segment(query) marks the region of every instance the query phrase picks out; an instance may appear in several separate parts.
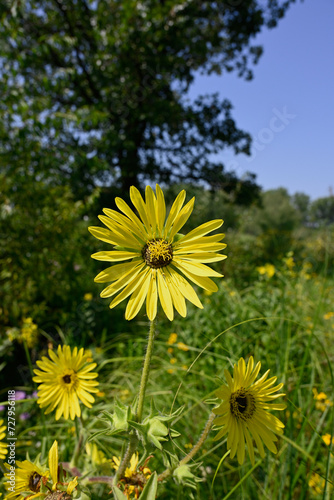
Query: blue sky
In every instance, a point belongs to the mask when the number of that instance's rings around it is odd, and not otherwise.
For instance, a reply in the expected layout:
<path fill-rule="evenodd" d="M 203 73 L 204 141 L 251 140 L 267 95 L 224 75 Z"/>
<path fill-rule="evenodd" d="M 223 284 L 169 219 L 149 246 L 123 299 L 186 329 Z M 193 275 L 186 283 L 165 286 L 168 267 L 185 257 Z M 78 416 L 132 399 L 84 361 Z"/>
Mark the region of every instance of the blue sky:
<path fill-rule="evenodd" d="M 244 155 L 235 156 L 232 151 L 226 150 L 220 157 L 228 169 L 236 170 L 239 176 L 248 171 L 255 173 L 259 184 L 266 190 L 282 186 L 287 188 L 290 194 L 303 191 L 313 199 L 330 195 L 334 187 L 334 0 L 297 0 L 291 7 L 275 29 L 263 31 L 254 41 L 264 46 L 264 53 L 259 62 L 254 68 L 254 79 L 248 83 L 232 74 L 224 74 L 220 76 L 197 76 L 190 90 L 190 97 L 205 93 L 218 92 L 221 97 L 229 99 L 234 106 L 233 115 L 239 127 L 251 134 L 254 140 L 251 158 Z"/>

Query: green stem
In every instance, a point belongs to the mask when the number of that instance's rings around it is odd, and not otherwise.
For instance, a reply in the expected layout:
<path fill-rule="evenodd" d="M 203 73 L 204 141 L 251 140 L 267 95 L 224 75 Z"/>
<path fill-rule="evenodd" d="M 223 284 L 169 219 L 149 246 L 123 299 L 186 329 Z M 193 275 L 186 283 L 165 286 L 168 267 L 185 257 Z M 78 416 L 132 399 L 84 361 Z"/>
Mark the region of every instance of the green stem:
<path fill-rule="evenodd" d="M 180 461 L 177 467 L 183 465 L 187 464 L 194 456 L 199 450 L 204 443 L 211 429 L 214 418 L 215 419 L 216 415 L 211 412 L 202 433 L 199 439 L 188 454 Z M 176 467 L 167 469 L 158 476 L 158 481 L 162 481 L 172 474 Z"/>
<path fill-rule="evenodd" d="M 123 475 L 128 464 L 129 463 L 132 456 L 136 449 L 139 440 L 138 439 L 137 435 L 134 433 L 130 435 L 130 440 L 128 444 L 128 446 L 121 462 L 120 465 L 116 471 L 113 481 L 113 483 L 116 487 L 119 480 Z"/>
<path fill-rule="evenodd" d="M 77 443 L 70 464 L 71 467 L 76 467 L 81 451 L 83 443 L 83 427 L 81 418 L 79 417 L 75 422 L 76 427 Z M 81 425 L 79 429 L 79 421 Z"/>
<path fill-rule="evenodd" d="M 135 420 L 140 423 L 142 419 L 143 410 L 146 388 L 148 379 L 153 348 L 155 332 L 155 322 L 154 320 L 150 322 L 150 326 L 147 346 L 141 378 L 140 386 L 139 390 L 137 411 L 135 416 Z M 129 462 L 131 458 L 137 447 L 139 440 L 136 433 L 133 433 L 130 437 L 129 443 L 120 465 L 114 477 L 113 484 L 116 485 L 121 477 L 122 477 Z"/>
<path fill-rule="evenodd" d="M 155 332 L 155 322 L 153 319 L 150 324 L 149 334 L 147 348 L 144 363 L 141 379 L 140 387 L 139 392 L 137 412 L 136 416 L 136 420 L 139 424 L 142 419 L 143 408 L 146 389 L 148 378 L 153 348 Z"/>

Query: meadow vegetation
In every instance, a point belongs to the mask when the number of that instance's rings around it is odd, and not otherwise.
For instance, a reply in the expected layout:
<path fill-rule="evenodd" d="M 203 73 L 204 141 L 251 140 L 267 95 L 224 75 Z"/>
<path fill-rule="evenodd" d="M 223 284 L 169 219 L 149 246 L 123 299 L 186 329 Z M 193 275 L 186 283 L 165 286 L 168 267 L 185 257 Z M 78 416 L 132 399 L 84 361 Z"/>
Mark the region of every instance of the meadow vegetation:
<path fill-rule="evenodd" d="M 172 323 L 160 312 L 145 406 L 147 413 L 152 397 L 159 411 L 172 412 L 184 404 L 185 410 L 181 417 L 176 416 L 170 425 L 181 434 L 166 445 L 168 453 L 175 446 L 181 456 L 188 453 L 196 442 L 214 404 L 215 392 L 224 379 L 224 369 L 229 369 L 242 357 L 261 361 L 263 374 L 268 368 L 284 385 L 286 409 L 279 417 L 285 425 L 284 434 L 279 437 L 277 454 L 267 453 L 264 460 L 256 453 L 254 466 L 247 456 L 243 466 L 226 454 L 226 439 L 214 441 L 212 432 L 196 457 L 196 484 L 179 484 L 175 479 L 161 485 L 158 498 L 228 499 L 329 499 L 333 493 L 333 458 L 331 453 L 334 427 L 333 407 L 334 267 L 334 228 L 332 197 L 312 202 L 302 193 L 291 196 L 283 188 L 262 193 L 259 203 L 246 207 L 237 205 L 222 191 L 213 192 L 187 185 L 187 200 L 196 195 L 195 209 L 185 229 L 190 230 L 208 220 L 223 217 L 227 259 L 211 266 L 225 275 L 216 293 L 197 290 L 205 309 L 201 310 L 189 304 L 186 319 L 177 315 Z M 125 304 L 109 311 L 107 300 L 98 297 L 103 287 L 92 280 L 102 267 L 90 259 L 91 254 L 102 248 L 88 233 L 87 226 L 96 224 L 98 192 L 83 202 L 74 202 L 69 191 L 26 180 L 26 191 L 18 197 L 9 182 L 4 179 L 5 190 L 1 196 L 0 229 L 3 236 L 0 245 L 1 275 L 0 342 L 1 364 L 0 420 L 6 418 L 7 390 L 17 390 L 17 458 L 45 459 L 54 440 L 58 441 L 61 461 L 86 472 L 85 481 L 93 500 L 109 496 L 110 486 L 91 482 L 91 477 L 114 474 L 113 457 L 119 458 L 124 442 L 121 436 L 101 433 L 111 425 L 103 412 L 113 412 L 115 405 L 131 405 L 138 389 L 149 321 L 143 311 L 130 323 L 124 319 Z M 99 388 L 92 409 L 82 407 L 81 419 L 55 421 L 53 412 L 46 416 L 36 403 L 36 384 L 32 379 L 37 360 L 60 344 L 87 348 L 98 373 Z M 165 468 L 153 446 L 147 468 L 161 472 Z M 165 190 L 167 202 L 171 202 L 182 186 L 176 185 Z"/>

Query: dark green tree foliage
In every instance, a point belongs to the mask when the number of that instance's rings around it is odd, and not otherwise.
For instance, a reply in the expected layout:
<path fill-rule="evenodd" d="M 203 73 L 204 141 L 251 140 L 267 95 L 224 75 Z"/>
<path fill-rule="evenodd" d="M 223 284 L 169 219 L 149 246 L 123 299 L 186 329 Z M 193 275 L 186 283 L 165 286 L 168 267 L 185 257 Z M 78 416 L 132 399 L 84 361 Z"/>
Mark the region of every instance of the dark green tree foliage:
<path fill-rule="evenodd" d="M 315 227 L 327 225 L 334 224 L 334 197 L 332 194 L 331 196 L 320 198 L 312 202 L 310 209 L 310 218 L 311 222 L 315 225 Z"/>
<path fill-rule="evenodd" d="M 232 189 L 239 185 L 235 174 L 232 180 L 225 176 L 223 165 L 212 162 L 212 155 L 229 145 L 236 152 L 249 153 L 250 136 L 237 128 L 231 114 L 231 104 L 215 95 L 199 97 L 195 102 L 186 101 L 186 94 L 197 70 L 206 74 L 236 71 L 240 77 L 251 79 L 251 64 L 256 63 L 262 51 L 261 47 L 252 45 L 251 40 L 263 26 L 274 27 L 293 0 L 254 0 L 210 2 L 193 0 L 121 0 L 0 0 L 0 75 L 0 115 L 2 126 L 0 133 L 0 164 L 7 174 L 30 172 L 40 179 L 70 185 L 76 197 L 87 195 L 96 185 L 115 186 L 127 191 L 131 184 L 139 184 L 144 181 L 212 181 L 218 169 L 221 185 L 227 184 Z M 247 177 L 246 188 L 255 186 L 254 178 Z"/>

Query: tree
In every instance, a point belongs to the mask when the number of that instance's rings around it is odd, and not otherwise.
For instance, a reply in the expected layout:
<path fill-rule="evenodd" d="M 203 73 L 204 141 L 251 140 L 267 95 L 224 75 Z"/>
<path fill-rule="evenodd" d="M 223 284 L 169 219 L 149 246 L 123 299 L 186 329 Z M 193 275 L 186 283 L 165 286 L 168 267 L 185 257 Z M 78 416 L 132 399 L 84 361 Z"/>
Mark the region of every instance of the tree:
<path fill-rule="evenodd" d="M 168 182 L 189 180 L 193 182 L 210 181 L 218 170 L 223 185 L 230 180 L 222 165 L 211 160 L 212 156 L 229 145 L 237 153 L 249 153 L 250 136 L 236 126 L 231 114 L 232 104 L 213 95 L 200 96 L 194 103 L 186 100 L 187 92 L 197 71 L 207 74 L 236 71 L 240 77 L 251 79 L 251 66 L 258 61 L 263 49 L 250 43 L 263 26 L 274 27 L 292 1 L 269 0 L 265 2 L 254 0 L 209 2 L 196 0 L 121 0 L 16 0 L 9 2 L 1 0 L 0 47 L 1 96 L 0 113 L 3 128 L 0 132 L 0 155 L 2 168 L 7 175 L 32 173 L 39 179 L 48 182 L 69 184 L 77 197 L 85 196 L 97 186 L 119 186 L 123 191 L 144 181 Z M 246 192 L 250 183 L 257 187 L 253 178 L 247 177 Z"/>
<path fill-rule="evenodd" d="M 334 197 L 332 194 L 331 196 L 320 198 L 312 202 L 310 208 L 310 219 L 316 226 L 334 224 Z"/>

